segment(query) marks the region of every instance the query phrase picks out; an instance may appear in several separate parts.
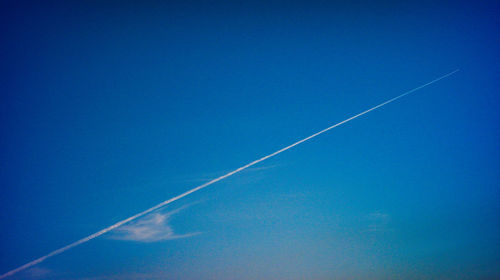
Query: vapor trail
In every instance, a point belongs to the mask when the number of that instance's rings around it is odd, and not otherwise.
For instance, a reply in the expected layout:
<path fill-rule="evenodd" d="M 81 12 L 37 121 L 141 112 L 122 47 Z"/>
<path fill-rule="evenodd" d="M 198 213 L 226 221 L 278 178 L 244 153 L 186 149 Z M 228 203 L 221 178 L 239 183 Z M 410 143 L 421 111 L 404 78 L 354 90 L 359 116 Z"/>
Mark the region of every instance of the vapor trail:
<path fill-rule="evenodd" d="M 64 252 L 70 249 L 100 236 L 127 223 L 156 210 L 164 206 L 191 194 L 206 187 L 224 179 L 258 163 L 281 153 L 289 149 L 315 137 L 338 126 L 357 118 L 367 113 L 383 106 L 416 91 L 447 77 L 459 71 L 458 69 L 451 72 L 422 85 L 393 98 L 340 122 L 322 130 L 314 134 L 296 142 L 277 151 L 263 157 L 247 164 L 228 173 L 192 189 L 139 213 L 124 220 L 118 222 L 93 234 L 61 248 L 51 252 L 44 256 L 34 260 L 8 272 L 0 276 L 0 280 L 4 278 L 31 267 L 42 262 L 46 259 Z"/>

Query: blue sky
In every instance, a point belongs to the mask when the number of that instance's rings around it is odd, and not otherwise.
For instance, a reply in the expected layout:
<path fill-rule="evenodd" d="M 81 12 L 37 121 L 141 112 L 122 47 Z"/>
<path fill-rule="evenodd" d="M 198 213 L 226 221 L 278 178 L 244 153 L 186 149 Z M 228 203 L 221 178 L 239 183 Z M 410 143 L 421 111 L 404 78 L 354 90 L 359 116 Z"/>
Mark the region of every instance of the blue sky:
<path fill-rule="evenodd" d="M 454 75 L 192 195 L 135 222 L 50 259 L 8 279 L 457 279 L 500 279 L 500 157 L 499 36 L 498 3 L 426 2 L 333 3 L 329 1 L 243 2 L 234 3 L 182 1 L 135 3 L 88 3 L 76 2 L 2 3 L 1 83 L 0 196 L 0 273 L 4 273 L 274 151 L 395 96 L 460 67 Z"/>

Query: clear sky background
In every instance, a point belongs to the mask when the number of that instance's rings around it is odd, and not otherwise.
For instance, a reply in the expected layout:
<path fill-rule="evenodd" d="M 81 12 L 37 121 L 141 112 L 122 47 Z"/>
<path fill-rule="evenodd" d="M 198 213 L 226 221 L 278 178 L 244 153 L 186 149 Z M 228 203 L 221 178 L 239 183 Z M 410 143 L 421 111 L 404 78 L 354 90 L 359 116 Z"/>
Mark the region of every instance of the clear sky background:
<path fill-rule="evenodd" d="M 325 1 L 155 2 L 151 1 L 39 2 L 4 1 L 1 5 L 0 84 L 0 274 L 17 267 L 342 120 L 460 67 L 460 72 L 381 109 L 368 114 L 241 173 L 172 204 L 162 210 L 48 260 L 9 279 L 457 279 L 500 279 L 500 70 L 500 5 L 485 1 L 451 2 Z"/>

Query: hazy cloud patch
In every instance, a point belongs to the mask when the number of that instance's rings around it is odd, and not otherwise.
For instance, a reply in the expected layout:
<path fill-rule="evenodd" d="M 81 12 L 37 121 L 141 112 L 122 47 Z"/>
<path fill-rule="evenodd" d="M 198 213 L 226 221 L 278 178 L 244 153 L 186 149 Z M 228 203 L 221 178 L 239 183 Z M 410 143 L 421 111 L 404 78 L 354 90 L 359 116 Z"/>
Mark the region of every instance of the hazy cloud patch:
<path fill-rule="evenodd" d="M 368 226 L 366 230 L 364 231 L 371 232 L 386 232 L 391 230 L 390 225 L 391 217 L 389 214 L 376 211 L 378 212 L 374 212 L 370 213 L 366 216 L 366 220 L 368 221 Z"/>
<path fill-rule="evenodd" d="M 114 231 L 111 237 L 112 239 L 142 242 L 155 242 L 176 239 L 189 237 L 200 234 L 200 232 L 189 233 L 185 234 L 176 234 L 170 223 L 172 216 L 173 216 L 191 205 L 186 205 L 175 210 L 164 213 L 158 212 L 152 213 L 132 223 L 122 226 Z"/>
<path fill-rule="evenodd" d="M 52 271 L 49 269 L 41 267 L 34 267 L 30 269 L 25 271 L 25 275 L 27 279 L 47 279 L 51 277 L 48 277 L 52 275 Z"/>

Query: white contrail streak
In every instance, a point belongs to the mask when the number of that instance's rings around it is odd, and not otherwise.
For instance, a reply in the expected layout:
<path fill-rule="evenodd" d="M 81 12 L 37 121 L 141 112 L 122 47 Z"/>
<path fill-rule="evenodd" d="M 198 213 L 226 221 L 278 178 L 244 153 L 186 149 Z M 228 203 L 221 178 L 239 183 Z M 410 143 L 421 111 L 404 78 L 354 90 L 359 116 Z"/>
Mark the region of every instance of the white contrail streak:
<path fill-rule="evenodd" d="M 265 160 L 281 153 L 289 149 L 315 137 L 325 132 L 359 117 L 367 113 L 383 106 L 396 100 L 445 78 L 459 71 L 458 69 L 442 76 L 393 98 L 340 122 L 322 130 L 314 134 L 296 142 L 279 150 L 245 165 L 228 173 L 192 189 L 139 213 L 124 220 L 118 222 L 93 234 L 61 248 L 51 252 L 48 254 L 10 271 L 0 276 L 0 280 L 4 278 L 31 267 L 42 262 L 46 259 L 64 252 L 70 249 L 100 236 L 127 223 L 156 210 L 164 206 L 191 194 L 226 178 Z"/>

